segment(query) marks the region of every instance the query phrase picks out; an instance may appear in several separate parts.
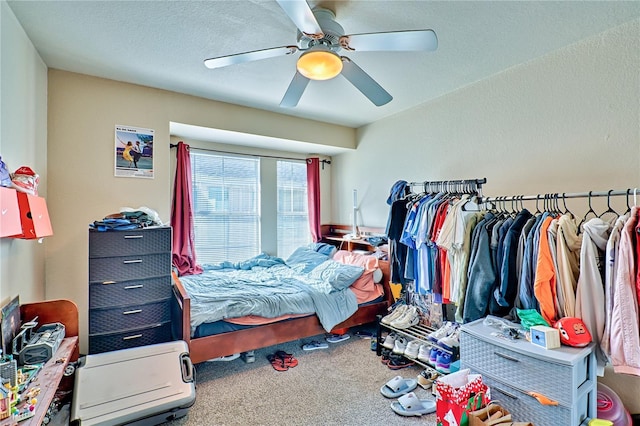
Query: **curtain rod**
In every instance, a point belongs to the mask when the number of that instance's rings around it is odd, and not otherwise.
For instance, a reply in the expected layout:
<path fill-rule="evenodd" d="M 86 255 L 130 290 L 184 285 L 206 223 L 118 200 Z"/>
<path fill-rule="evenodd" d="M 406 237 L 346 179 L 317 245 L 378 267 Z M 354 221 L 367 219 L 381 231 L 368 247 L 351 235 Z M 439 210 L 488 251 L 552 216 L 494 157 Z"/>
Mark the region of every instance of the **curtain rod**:
<path fill-rule="evenodd" d="M 219 153 L 236 155 L 257 157 L 264 158 L 271 158 L 289 160 L 306 161 L 306 158 L 297 158 L 278 156 L 264 155 L 246 154 L 228 151 L 204 148 L 193 148 L 196 150 L 215 152 Z M 331 160 L 320 160 L 322 165 L 324 169 L 324 164 L 331 164 Z M 177 144 L 169 144 L 170 148 L 174 148 L 178 146 Z"/>
<path fill-rule="evenodd" d="M 634 195 L 634 205 L 635 203 L 635 199 L 640 193 L 640 188 L 631 188 L 624 190 L 594 191 L 570 193 L 551 193 L 532 195 L 515 195 L 500 197 L 482 197 L 481 202 L 502 201 L 512 201 L 543 200 L 550 197 L 559 199 L 603 197 L 620 196 L 624 195 L 627 196 Z"/>

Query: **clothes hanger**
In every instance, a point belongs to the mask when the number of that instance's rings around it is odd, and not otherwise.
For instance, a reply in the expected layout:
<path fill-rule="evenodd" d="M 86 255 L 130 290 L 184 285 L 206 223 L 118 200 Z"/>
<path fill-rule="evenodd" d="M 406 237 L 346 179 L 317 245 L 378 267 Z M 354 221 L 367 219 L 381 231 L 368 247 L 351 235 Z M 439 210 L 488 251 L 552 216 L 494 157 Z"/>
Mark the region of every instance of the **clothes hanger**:
<path fill-rule="evenodd" d="M 630 204 L 629 206 L 629 201 L 630 189 L 627 189 L 626 192 L 626 203 L 627 209 L 624 214 L 626 215 L 626 214 L 630 213 L 631 209 Z"/>
<path fill-rule="evenodd" d="M 589 214 L 593 214 L 594 217 L 598 217 L 596 212 L 593 209 L 591 203 L 592 191 L 589 191 L 588 196 L 588 201 L 589 209 L 585 214 L 583 218 L 578 227 L 580 229 L 582 226 L 586 221 L 589 215 Z"/>
<path fill-rule="evenodd" d="M 568 214 L 572 216 L 570 217 L 573 218 L 575 217 L 573 213 L 567 208 L 566 201 L 565 193 L 562 193 L 562 197 L 564 208 L 565 209 L 564 214 Z"/>
<path fill-rule="evenodd" d="M 620 215 L 613 209 L 612 208 L 610 204 L 610 197 L 613 190 L 609 190 L 607 194 L 607 210 L 605 211 L 601 214 L 598 217 L 602 219 L 606 214 L 613 214 L 617 217 Z"/>

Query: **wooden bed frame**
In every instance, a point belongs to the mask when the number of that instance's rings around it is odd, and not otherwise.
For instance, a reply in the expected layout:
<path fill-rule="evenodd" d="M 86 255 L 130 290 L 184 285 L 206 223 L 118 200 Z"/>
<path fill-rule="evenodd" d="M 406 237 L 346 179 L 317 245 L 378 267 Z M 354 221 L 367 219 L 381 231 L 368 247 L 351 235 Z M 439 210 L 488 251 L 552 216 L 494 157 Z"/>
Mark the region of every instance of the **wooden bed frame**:
<path fill-rule="evenodd" d="M 199 363 L 210 359 L 253 350 L 312 336 L 326 333 L 317 316 L 313 315 L 291 319 L 232 332 L 203 337 L 191 338 L 190 327 L 190 306 L 191 300 L 177 276 L 173 274 L 174 303 L 172 303 L 173 331 L 175 338 L 186 341 L 190 350 L 190 357 L 193 363 Z M 379 266 L 383 273 L 382 283 L 384 290 L 384 301 L 360 306 L 352 316 L 343 322 L 335 326 L 333 330 L 338 330 L 374 322 L 377 315 L 386 315 L 388 307 L 393 303 L 393 298 L 389 284 L 390 273 L 388 261 L 379 260 Z"/>

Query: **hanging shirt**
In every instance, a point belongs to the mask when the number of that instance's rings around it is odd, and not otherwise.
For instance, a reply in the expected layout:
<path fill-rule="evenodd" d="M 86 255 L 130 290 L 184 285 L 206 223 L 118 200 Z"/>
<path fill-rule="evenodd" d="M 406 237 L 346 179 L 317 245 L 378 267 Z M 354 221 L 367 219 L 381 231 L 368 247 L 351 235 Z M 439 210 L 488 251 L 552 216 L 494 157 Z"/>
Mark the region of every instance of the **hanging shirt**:
<path fill-rule="evenodd" d="M 603 337 L 605 325 L 605 302 L 603 278 L 604 272 L 604 253 L 609 236 L 611 224 L 599 218 L 593 218 L 583 224 L 583 236 L 580 257 L 580 274 L 578 280 L 576 292 L 576 299 L 575 316 L 582 319 L 590 333 L 593 341 L 596 345 L 596 356 L 598 367 L 598 374 L 603 376 L 606 359 L 603 355 L 600 345 Z"/>
<path fill-rule="evenodd" d="M 473 264 L 469 264 L 468 284 L 464 304 L 463 322 L 469 322 L 484 317 L 488 314 L 489 304 L 496 281 L 496 272 L 493 266 L 491 247 L 491 232 L 496 222 L 494 214 L 488 212 L 485 217 L 476 227 L 478 231 L 476 237 Z"/>
<path fill-rule="evenodd" d="M 611 363 L 610 339 L 612 315 L 614 299 L 614 292 L 616 277 L 616 260 L 618 256 L 618 251 L 621 232 L 626 222 L 629 218 L 629 214 L 624 214 L 617 219 L 611 230 L 607 243 L 605 255 L 605 283 L 604 287 L 605 301 L 605 327 L 601 343 L 601 348 L 603 353 Z"/>
<path fill-rule="evenodd" d="M 548 235 L 547 231 L 553 219 L 548 215 L 543 221 L 540 227 L 539 237 L 538 254 L 535 271 L 534 290 L 534 294 L 539 306 L 542 317 L 552 326 L 556 322 L 555 302 L 556 298 L 555 289 L 555 271 L 548 243 Z"/>
<path fill-rule="evenodd" d="M 516 262 L 517 252 L 517 243 L 525 223 L 529 220 L 532 215 L 528 210 L 524 209 L 516 215 L 504 236 L 502 244 L 500 267 L 499 273 L 501 278 L 498 286 L 495 290 L 493 296 L 499 308 L 497 315 L 506 315 L 514 305 L 518 290 L 517 271 L 519 268 Z"/>
<path fill-rule="evenodd" d="M 636 295 L 635 286 L 636 275 L 635 238 L 636 227 L 637 223 L 638 208 L 634 206 L 631 211 L 630 216 L 625 224 L 621 234 L 616 262 L 616 274 L 614 286 L 610 341 L 611 360 L 615 373 L 631 374 L 640 376 L 640 340 L 638 320 L 638 305 L 635 299 Z"/>
<path fill-rule="evenodd" d="M 578 277 L 580 272 L 579 265 L 580 251 L 582 243 L 582 235 L 578 235 L 578 227 L 574 218 L 569 214 L 563 214 L 558 221 L 558 228 L 556 246 L 556 252 L 559 280 L 558 286 L 562 288 L 563 300 L 563 309 L 564 316 L 571 317 L 575 317 L 575 295 Z"/>

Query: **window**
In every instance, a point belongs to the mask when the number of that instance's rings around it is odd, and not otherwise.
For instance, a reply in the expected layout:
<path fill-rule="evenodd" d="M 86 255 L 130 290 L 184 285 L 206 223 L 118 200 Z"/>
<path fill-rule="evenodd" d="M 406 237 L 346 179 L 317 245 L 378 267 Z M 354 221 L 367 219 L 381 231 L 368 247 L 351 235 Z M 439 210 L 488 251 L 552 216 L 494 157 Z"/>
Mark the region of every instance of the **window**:
<path fill-rule="evenodd" d="M 215 263 L 227 260 L 234 261 L 243 260 L 256 255 L 260 252 L 260 204 L 259 159 L 248 157 L 238 157 L 206 154 L 192 151 L 191 155 L 194 216 L 195 247 L 198 263 Z"/>
<path fill-rule="evenodd" d="M 190 153 L 192 170 L 195 246 L 198 263 L 202 264 L 226 261 L 238 262 L 256 255 L 263 251 L 286 259 L 296 248 L 311 241 L 308 219 L 306 165 L 304 161 L 273 160 L 267 161 L 254 157 L 212 153 L 193 149 Z M 270 176 L 261 182 L 261 167 L 263 176 Z M 262 198 L 262 193 L 268 194 L 267 198 Z"/>
<path fill-rule="evenodd" d="M 277 164 L 277 242 L 278 257 L 286 258 L 298 247 L 309 243 L 311 239 L 309 227 L 308 214 L 306 163 L 298 162 L 279 160 Z"/>

